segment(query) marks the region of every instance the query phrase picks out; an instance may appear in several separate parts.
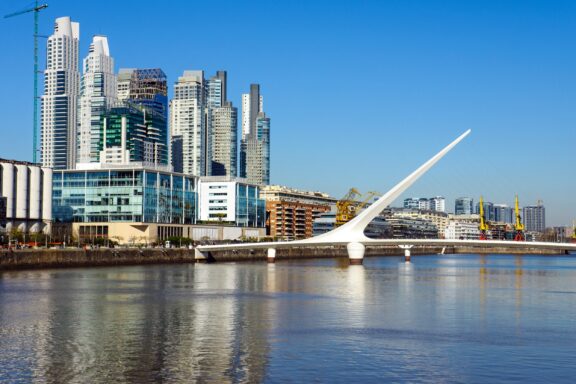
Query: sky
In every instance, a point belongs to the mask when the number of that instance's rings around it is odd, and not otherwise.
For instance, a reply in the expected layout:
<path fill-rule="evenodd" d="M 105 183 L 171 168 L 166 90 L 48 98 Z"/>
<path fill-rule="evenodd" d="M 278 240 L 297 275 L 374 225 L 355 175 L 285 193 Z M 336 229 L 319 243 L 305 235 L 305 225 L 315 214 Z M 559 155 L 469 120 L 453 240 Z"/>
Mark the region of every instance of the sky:
<path fill-rule="evenodd" d="M 540 1 L 484 0 L 454 1 L 378 0 L 226 1 L 96 1 L 46 0 L 50 6 L 40 14 L 40 35 L 51 35 L 55 17 L 68 16 L 80 23 L 80 60 L 86 56 L 93 34 L 107 35 L 116 69 L 160 67 L 167 73 L 170 89 L 184 70 L 204 70 L 207 78 L 219 70 L 228 70 L 228 98 L 239 108 L 242 93 L 248 93 L 250 83 L 261 83 L 265 111 L 271 119 L 271 182 L 301 189 L 323 191 L 340 198 L 353 186 L 363 192 L 385 192 L 468 128 L 473 132 L 392 205 L 399 206 L 404 197 L 446 196 L 448 210 L 453 210 L 454 198 L 464 196 L 512 205 L 518 193 L 521 205 L 533 205 L 541 199 L 547 210 L 547 225 L 571 225 L 576 216 L 576 15 L 576 2 L 569 0 Z M 32 160 L 33 18 L 30 14 L 0 20 L 0 85 L 0 158 Z M 4 15 L 31 6 L 29 0 L 0 1 L 0 14 Z M 40 40 L 40 69 L 45 68 L 45 39 Z"/>

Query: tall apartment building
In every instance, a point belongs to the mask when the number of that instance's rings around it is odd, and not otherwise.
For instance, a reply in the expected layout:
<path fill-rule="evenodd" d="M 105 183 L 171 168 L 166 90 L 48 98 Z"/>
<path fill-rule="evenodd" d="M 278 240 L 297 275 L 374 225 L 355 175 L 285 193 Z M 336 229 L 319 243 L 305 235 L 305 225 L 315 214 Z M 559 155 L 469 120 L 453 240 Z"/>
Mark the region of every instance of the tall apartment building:
<path fill-rule="evenodd" d="M 260 93 L 260 88 L 258 84 L 252 84 L 250 88 L 250 94 L 243 94 L 242 103 L 242 135 L 240 155 L 240 176 L 246 178 L 251 183 L 268 185 L 270 181 L 270 119 L 265 114 L 262 109 L 263 105 L 263 99 Z"/>
<path fill-rule="evenodd" d="M 544 232 L 546 227 L 545 216 L 545 208 L 543 205 L 542 201 L 539 200 L 536 206 L 527 206 L 523 208 L 523 210 L 525 230 L 531 232 Z"/>
<path fill-rule="evenodd" d="M 494 204 L 490 202 L 484 201 L 483 204 L 483 208 L 485 220 L 490 221 L 495 221 Z M 475 212 L 476 214 L 480 214 L 480 204 L 476 202 L 475 208 Z"/>
<path fill-rule="evenodd" d="M 79 23 L 71 21 L 70 17 L 61 17 L 56 19 L 54 33 L 47 38 L 47 62 L 44 79 L 44 94 L 41 98 L 41 161 L 43 166 L 58 169 L 72 168 L 76 160 L 76 143 L 77 107 L 80 75 L 78 69 Z"/>
<path fill-rule="evenodd" d="M 469 197 L 460 197 L 455 200 L 455 211 L 454 211 L 456 215 L 470 215 L 474 213 L 473 208 L 473 198 Z"/>
<path fill-rule="evenodd" d="M 160 68 L 142 69 L 132 69 L 120 69 L 118 74 L 117 87 L 117 94 L 118 100 L 135 104 L 151 109 L 164 116 L 167 121 L 168 114 L 167 87 L 167 79 L 165 74 Z"/>
<path fill-rule="evenodd" d="M 494 207 L 494 221 L 503 223 L 507 223 L 511 224 L 514 223 L 515 219 L 514 214 L 514 209 L 504 204 L 494 204 L 493 209 Z"/>
<path fill-rule="evenodd" d="M 437 196 L 432 198 L 416 198 L 418 197 L 408 198 L 404 199 L 403 207 L 405 208 L 414 209 L 434 211 L 441 212 L 445 212 L 445 197 Z"/>
<path fill-rule="evenodd" d="M 170 128 L 172 144 L 172 164 L 175 171 L 191 175 L 206 175 L 206 152 L 207 140 L 204 109 L 206 96 L 206 89 L 203 71 L 187 71 L 178 79 L 174 87 L 174 97 L 170 102 Z"/>
<path fill-rule="evenodd" d="M 89 49 L 89 53 L 83 62 L 83 74 L 81 79 L 78 114 L 77 158 L 76 163 L 91 163 L 100 161 L 101 123 L 101 117 L 109 106 L 114 103 L 116 96 L 116 78 L 114 74 L 114 61 L 110 55 L 107 37 L 103 36 L 94 36 Z"/>
<path fill-rule="evenodd" d="M 207 81 L 207 101 L 206 110 L 207 132 L 205 143 L 206 143 L 206 169 L 205 174 L 215 176 L 224 176 L 237 177 L 238 140 L 237 125 L 237 108 L 233 107 L 232 103 L 226 99 L 227 95 L 227 75 L 225 71 L 217 71 L 216 75 Z"/>

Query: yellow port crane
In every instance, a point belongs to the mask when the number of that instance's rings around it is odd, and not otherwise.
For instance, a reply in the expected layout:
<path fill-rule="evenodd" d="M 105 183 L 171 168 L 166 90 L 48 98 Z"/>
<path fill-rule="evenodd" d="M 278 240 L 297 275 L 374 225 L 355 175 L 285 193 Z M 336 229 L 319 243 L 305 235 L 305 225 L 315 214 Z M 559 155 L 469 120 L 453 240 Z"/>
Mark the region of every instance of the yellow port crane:
<path fill-rule="evenodd" d="M 485 217 L 485 215 L 483 203 L 483 198 L 484 197 L 480 196 L 479 205 L 479 209 L 480 223 L 479 227 L 480 233 L 480 240 L 487 240 L 487 232 L 489 229 L 489 227 Z"/>
<path fill-rule="evenodd" d="M 524 231 L 524 225 L 522 221 L 520 213 L 518 195 L 516 195 L 515 200 L 515 221 L 514 228 L 516 232 L 515 235 L 514 240 L 517 241 L 523 241 L 525 240 Z"/>
<path fill-rule="evenodd" d="M 338 227 L 346 223 L 355 217 L 359 211 L 366 207 L 374 197 L 382 195 L 380 193 L 371 191 L 363 195 L 355 188 L 351 188 L 343 198 L 336 203 L 336 218 L 335 227 Z"/>

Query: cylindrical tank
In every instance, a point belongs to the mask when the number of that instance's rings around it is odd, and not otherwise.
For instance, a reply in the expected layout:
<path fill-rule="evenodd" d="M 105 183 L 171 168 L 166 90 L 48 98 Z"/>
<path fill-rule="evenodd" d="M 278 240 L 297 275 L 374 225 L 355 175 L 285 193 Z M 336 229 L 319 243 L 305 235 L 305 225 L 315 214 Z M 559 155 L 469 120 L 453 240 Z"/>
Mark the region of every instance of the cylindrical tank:
<path fill-rule="evenodd" d="M 52 191 L 53 185 L 52 187 L 53 182 L 52 178 L 53 174 L 53 170 L 50 168 L 42 168 L 43 176 L 43 185 L 42 189 L 43 193 L 42 204 L 42 219 L 46 221 L 52 221 Z"/>
<path fill-rule="evenodd" d="M 21 164 L 16 164 L 15 167 L 17 171 L 16 180 L 16 218 L 26 220 L 28 216 L 28 189 L 29 191 L 28 182 L 28 166 Z"/>
<path fill-rule="evenodd" d="M 29 195 L 29 218 L 32 220 L 39 220 L 41 217 L 42 211 L 41 213 L 42 187 L 41 172 L 40 167 L 34 166 L 29 166 L 30 172 Z"/>
<path fill-rule="evenodd" d="M 3 169 L 2 176 L 2 195 L 7 198 L 7 204 L 6 215 L 8 220 L 12 219 L 16 216 L 14 210 L 15 206 L 14 183 L 14 165 L 9 163 L 2 163 L 1 165 Z"/>

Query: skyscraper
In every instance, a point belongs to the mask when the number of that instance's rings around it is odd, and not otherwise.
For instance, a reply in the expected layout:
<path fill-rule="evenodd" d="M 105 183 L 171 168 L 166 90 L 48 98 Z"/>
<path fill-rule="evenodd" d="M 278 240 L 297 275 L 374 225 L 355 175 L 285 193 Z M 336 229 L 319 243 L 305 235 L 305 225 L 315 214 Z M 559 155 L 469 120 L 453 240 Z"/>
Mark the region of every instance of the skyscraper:
<path fill-rule="evenodd" d="M 175 171 L 198 176 L 206 175 L 206 150 L 207 144 L 205 108 L 206 89 L 203 71 L 184 71 L 183 76 L 179 77 L 174 87 L 174 97 L 170 103 L 170 128 L 172 143 L 172 162 Z"/>
<path fill-rule="evenodd" d="M 544 232 L 546 227 L 545 218 L 545 208 L 543 205 L 542 201 L 539 200 L 536 206 L 527 206 L 523 208 L 524 222 L 526 232 L 527 231 Z"/>
<path fill-rule="evenodd" d="M 207 81 L 207 101 L 206 105 L 207 127 L 207 133 L 205 142 L 206 156 L 206 175 L 219 176 L 237 176 L 237 158 L 238 154 L 237 143 L 238 138 L 237 127 L 237 109 L 226 99 L 227 91 L 227 75 L 225 71 L 218 71 L 216 75 Z"/>
<path fill-rule="evenodd" d="M 77 108 L 79 84 L 78 58 L 79 32 L 79 23 L 71 21 L 70 17 L 61 17 L 56 19 L 54 33 L 47 39 L 47 63 L 44 80 L 44 94 L 41 98 L 41 160 L 43 166 L 58 169 L 72 168 L 76 160 L 76 144 Z"/>
<path fill-rule="evenodd" d="M 263 105 L 263 98 L 260 94 L 260 88 L 258 84 L 251 84 L 250 89 L 250 94 L 244 94 L 242 98 L 242 135 L 240 157 L 240 176 L 248 179 L 248 182 L 256 184 L 269 184 L 270 180 L 270 119 L 265 114 L 262 109 Z"/>
<path fill-rule="evenodd" d="M 109 105 L 114 103 L 116 96 L 116 78 L 114 74 L 114 62 L 109 52 L 108 39 L 104 36 L 94 36 L 88 54 L 83 63 L 83 72 L 80 89 L 78 116 L 77 163 L 99 162 L 100 152 L 99 144 L 101 140 L 100 133 L 101 115 L 103 115 Z"/>

